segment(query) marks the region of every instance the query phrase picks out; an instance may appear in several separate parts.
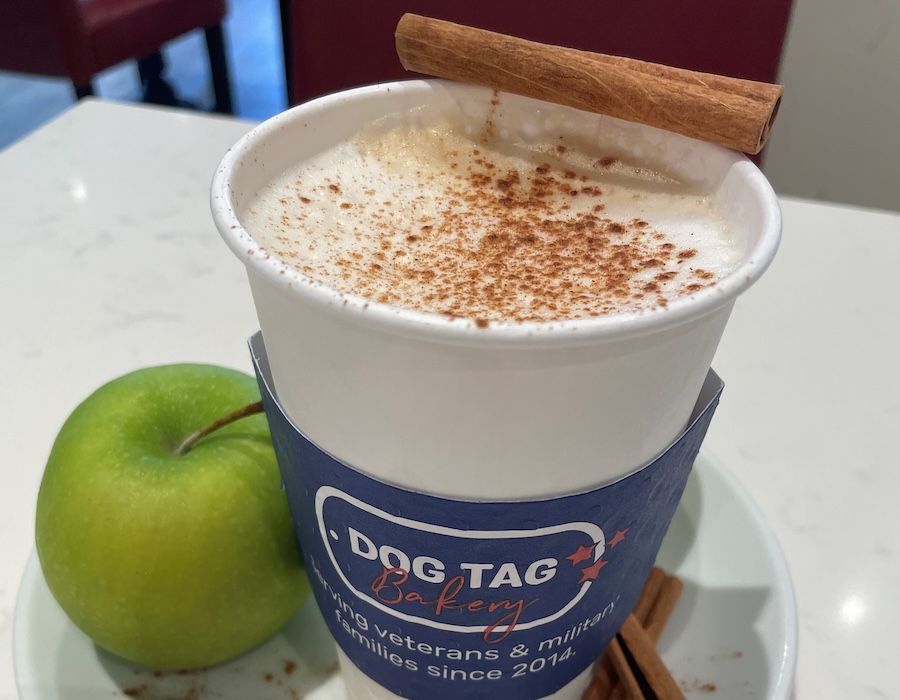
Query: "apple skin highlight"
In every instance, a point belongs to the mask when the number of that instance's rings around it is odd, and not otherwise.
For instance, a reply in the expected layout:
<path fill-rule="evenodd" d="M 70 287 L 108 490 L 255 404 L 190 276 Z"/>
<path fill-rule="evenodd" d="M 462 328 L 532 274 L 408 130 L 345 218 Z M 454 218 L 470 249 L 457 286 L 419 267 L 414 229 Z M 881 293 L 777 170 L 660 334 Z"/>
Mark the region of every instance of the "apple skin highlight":
<path fill-rule="evenodd" d="M 142 369 L 109 382 L 79 405 L 63 426 L 53 446 L 41 484 L 37 505 L 36 545 L 43 572 L 52 593 L 72 621 L 98 645 L 129 660 L 153 667 L 186 669 L 212 665 L 241 654 L 268 639 L 296 612 L 310 590 L 297 546 L 265 416 L 251 416 L 220 428 L 197 443 L 185 456 L 175 456 L 174 451 L 187 434 L 236 409 L 260 399 L 255 378 L 237 371 L 208 365 L 184 364 Z"/>

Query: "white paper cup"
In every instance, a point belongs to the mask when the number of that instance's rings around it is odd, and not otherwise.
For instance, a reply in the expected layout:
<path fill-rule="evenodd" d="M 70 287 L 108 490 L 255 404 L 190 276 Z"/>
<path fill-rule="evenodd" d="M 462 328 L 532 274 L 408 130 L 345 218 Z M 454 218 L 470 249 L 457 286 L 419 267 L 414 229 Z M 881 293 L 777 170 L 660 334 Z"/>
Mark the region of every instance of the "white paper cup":
<path fill-rule="evenodd" d="M 246 266 L 278 399 L 288 416 L 320 449 L 378 480 L 417 491 L 458 499 L 495 501 L 546 498 L 590 489 L 627 475 L 659 455 L 686 426 L 736 298 L 759 278 L 775 255 L 782 223 L 777 199 L 762 173 L 742 154 L 659 130 L 605 118 L 605 133 L 637 160 L 651 154 L 691 181 L 701 181 L 721 203 L 731 228 L 748 241 L 746 256 L 734 272 L 710 288 L 671 301 L 665 309 L 552 323 L 493 324 L 479 329 L 470 321 L 408 311 L 336 293 L 263 251 L 243 226 L 240 211 L 249 198 L 287 168 L 347 138 L 374 119 L 423 104 L 489 103 L 492 91 L 439 80 L 382 84 L 327 96 L 282 113 L 249 132 L 225 157 L 212 182 L 212 211 L 222 237 Z M 351 697 L 368 697 L 367 680 L 344 667 Z M 577 699 L 586 681 L 585 675 L 553 697 Z M 546 104 L 504 94 L 504 99 L 547 108 Z"/>

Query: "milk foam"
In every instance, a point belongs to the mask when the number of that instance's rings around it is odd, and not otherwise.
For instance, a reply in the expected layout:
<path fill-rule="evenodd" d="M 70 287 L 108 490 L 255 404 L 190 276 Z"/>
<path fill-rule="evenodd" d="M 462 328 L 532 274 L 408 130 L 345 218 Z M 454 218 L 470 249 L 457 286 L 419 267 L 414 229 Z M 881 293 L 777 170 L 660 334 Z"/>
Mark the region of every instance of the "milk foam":
<path fill-rule="evenodd" d="M 507 109 L 497 97 L 486 112 L 464 108 L 452 115 L 427 108 L 385 119 L 276 178 L 245 207 L 239 218 L 261 247 L 308 276 L 339 291 L 414 310 L 474 319 L 479 325 L 507 321 L 551 321 L 667 306 L 671 301 L 715 284 L 738 265 L 744 252 L 740 241 L 735 241 L 714 198 L 695 185 L 682 183 L 668 173 L 632 164 L 597 132 L 597 116 L 550 110 L 537 114 Z"/>

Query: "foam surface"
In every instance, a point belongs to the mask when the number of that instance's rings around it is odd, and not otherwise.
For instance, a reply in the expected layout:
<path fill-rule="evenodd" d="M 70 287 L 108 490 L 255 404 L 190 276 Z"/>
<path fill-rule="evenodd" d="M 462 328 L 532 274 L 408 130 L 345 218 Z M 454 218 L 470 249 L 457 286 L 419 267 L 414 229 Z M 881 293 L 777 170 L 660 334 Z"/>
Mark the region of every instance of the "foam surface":
<path fill-rule="evenodd" d="M 391 116 L 277 178 L 241 211 L 241 222 L 263 248 L 309 276 L 341 292 L 411 309 L 473 319 L 480 325 L 505 321 L 552 321 L 666 306 L 672 300 L 709 286 L 738 266 L 742 253 L 713 198 L 694 185 L 679 183 L 670 176 L 630 163 L 621 153 L 592 134 L 586 139 L 584 126 L 552 117 L 509 112 L 496 96 L 487 113 L 444 115 L 428 108 Z"/>

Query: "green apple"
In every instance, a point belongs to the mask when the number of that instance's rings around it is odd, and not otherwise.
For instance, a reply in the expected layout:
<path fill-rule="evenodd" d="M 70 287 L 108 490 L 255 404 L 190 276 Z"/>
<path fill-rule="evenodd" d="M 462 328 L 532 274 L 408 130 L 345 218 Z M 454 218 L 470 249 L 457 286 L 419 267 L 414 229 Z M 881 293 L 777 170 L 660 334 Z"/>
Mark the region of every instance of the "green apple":
<path fill-rule="evenodd" d="M 200 439 L 186 454 L 177 454 L 178 446 L 194 431 L 260 398 L 255 379 L 243 373 L 208 365 L 188 364 L 146 368 L 111 381 L 86 399 L 67 420 L 53 446 L 41 484 L 37 506 L 36 545 L 43 572 L 52 593 L 73 622 L 97 644 L 129 660 L 160 668 L 192 668 L 214 664 L 242 653 L 269 638 L 292 616 L 308 593 L 309 585 L 300 558 L 265 417 L 257 414 L 228 424 Z"/>

